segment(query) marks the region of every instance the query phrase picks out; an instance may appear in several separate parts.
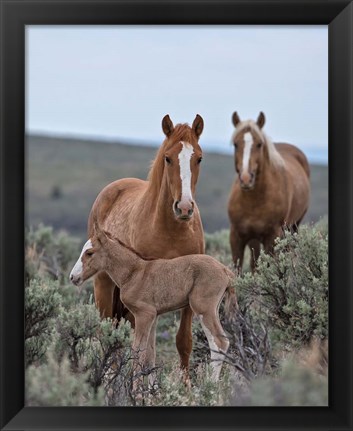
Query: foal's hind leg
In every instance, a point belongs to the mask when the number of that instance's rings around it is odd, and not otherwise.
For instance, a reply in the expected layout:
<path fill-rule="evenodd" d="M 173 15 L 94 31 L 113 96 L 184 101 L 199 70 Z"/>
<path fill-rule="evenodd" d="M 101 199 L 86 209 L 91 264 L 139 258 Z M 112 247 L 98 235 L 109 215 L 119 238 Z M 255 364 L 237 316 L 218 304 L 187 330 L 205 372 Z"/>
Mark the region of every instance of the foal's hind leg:
<path fill-rule="evenodd" d="M 199 315 L 202 327 L 207 338 L 209 345 L 211 353 L 212 380 L 216 382 L 218 381 L 220 373 L 224 359 L 224 355 L 227 351 L 229 347 L 229 341 L 226 337 L 225 333 L 222 327 L 218 316 L 215 311 L 211 311 L 203 314 L 204 315 Z"/>

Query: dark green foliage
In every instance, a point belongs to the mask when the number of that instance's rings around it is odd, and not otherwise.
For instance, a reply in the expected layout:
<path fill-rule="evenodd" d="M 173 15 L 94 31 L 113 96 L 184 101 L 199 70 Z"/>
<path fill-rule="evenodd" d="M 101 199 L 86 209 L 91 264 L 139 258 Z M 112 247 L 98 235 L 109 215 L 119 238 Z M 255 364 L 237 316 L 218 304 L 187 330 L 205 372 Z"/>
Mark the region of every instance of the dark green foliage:
<path fill-rule="evenodd" d="M 328 384 L 327 377 L 317 375 L 310 369 L 298 365 L 291 362 L 286 362 L 282 364 L 280 376 L 275 377 L 271 376 L 262 379 L 254 380 L 250 386 L 248 393 L 236 396 L 231 400 L 231 405 L 244 406 L 293 406 L 328 406 Z"/>
<path fill-rule="evenodd" d="M 327 234 L 322 233 L 322 228 L 302 226 L 297 234 L 292 235 L 287 231 L 283 240 L 277 240 L 274 256 L 266 255 L 262 253 L 258 262 L 257 272 L 253 275 L 248 273 L 237 279 L 236 287 L 239 294 L 240 302 L 251 308 L 270 329 L 273 341 L 277 341 L 286 346 L 298 347 L 311 341 L 313 337 L 323 339 L 328 336 L 328 241 Z"/>
<path fill-rule="evenodd" d="M 59 280 L 61 284 L 66 282 L 70 267 L 78 257 L 79 253 L 79 240 L 74 238 L 69 237 L 67 233 L 63 231 L 56 233 L 53 232 L 53 228 L 40 224 L 37 229 L 29 228 L 26 233 L 26 281 L 40 275 L 47 275 L 54 279 Z"/>
<path fill-rule="evenodd" d="M 58 312 L 61 301 L 61 297 L 59 293 L 58 283 L 48 279 L 46 280 L 32 279 L 25 290 L 25 364 L 27 366 L 36 361 L 42 361 L 47 348 L 51 341 L 52 334 L 54 327 L 54 319 Z"/>

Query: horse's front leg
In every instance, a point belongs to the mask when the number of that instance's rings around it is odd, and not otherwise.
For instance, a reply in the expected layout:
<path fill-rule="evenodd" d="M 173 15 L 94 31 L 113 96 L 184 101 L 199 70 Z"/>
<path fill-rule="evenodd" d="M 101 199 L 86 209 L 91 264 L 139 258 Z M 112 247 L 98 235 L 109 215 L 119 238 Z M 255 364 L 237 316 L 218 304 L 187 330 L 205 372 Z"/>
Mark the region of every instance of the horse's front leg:
<path fill-rule="evenodd" d="M 230 242 L 233 260 L 234 265 L 237 272 L 241 274 L 243 263 L 244 251 L 245 247 L 245 243 L 243 239 L 241 238 L 236 230 L 233 226 L 231 226 L 230 233 Z"/>
<path fill-rule="evenodd" d="M 104 272 L 99 272 L 94 280 L 94 291 L 95 303 L 100 313 L 101 318 L 113 318 L 113 300 L 114 296 L 115 284 L 111 279 L 108 274 Z"/>
<path fill-rule="evenodd" d="M 189 372 L 189 361 L 192 350 L 192 319 L 193 313 L 190 307 L 188 306 L 181 310 L 181 317 L 179 329 L 176 338 L 176 344 L 177 348 L 180 358 L 180 364 L 183 371 L 183 376 L 185 384 L 189 386 L 190 385 Z"/>

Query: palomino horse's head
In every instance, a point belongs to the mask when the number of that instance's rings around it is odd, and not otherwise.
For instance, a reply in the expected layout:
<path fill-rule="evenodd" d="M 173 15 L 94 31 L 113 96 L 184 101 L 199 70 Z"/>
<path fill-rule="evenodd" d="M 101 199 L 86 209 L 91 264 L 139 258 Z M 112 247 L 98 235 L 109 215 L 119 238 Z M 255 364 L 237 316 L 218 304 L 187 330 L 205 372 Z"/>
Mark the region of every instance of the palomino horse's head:
<path fill-rule="evenodd" d="M 194 197 L 195 189 L 199 174 L 202 152 L 198 142 L 204 126 L 203 120 L 200 115 L 196 115 L 191 128 L 188 124 L 177 124 L 175 128 L 168 114 L 162 119 L 162 128 L 166 138 L 158 154 L 159 161 L 168 185 L 172 199 L 172 209 L 177 220 L 191 220 L 194 210 Z"/>
<path fill-rule="evenodd" d="M 260 163 L 264 155 L 264 148 L 266 144 L 266 138 L 262 130 L 265 123 L 265 115 L 261 111 L 256 122 L 251 120 L 241 121 L 236 111 L 231 118 L 236 129 L 233 135 L 232 140 L 235 150 L 235 167 L 237 174 L 238 172 L 241 187 L 245 190 L 249 190 L 254 187 L 257 173 L 259 169 Z"/>

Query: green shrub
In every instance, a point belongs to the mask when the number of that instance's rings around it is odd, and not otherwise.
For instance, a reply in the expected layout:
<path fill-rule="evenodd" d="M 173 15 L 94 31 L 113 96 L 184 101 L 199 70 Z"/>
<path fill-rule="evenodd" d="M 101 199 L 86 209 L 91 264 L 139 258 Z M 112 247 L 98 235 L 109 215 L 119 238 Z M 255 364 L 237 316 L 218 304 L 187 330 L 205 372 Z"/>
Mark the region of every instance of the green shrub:
<path fill-rule="evenodd" d="M 254 380 L 251 385 L 247 394 L 241 394 L 231 400 L 231 404 L 241 406 L 328 406 L 328 381 L 327 377 L 317 375 L 311 370 L 290 362 L 285 362 L 282 367 L 282 371 L 278 377 L 269 377 Z"/>
<path fill-rule="evenodd" d="M 302 226 L 297 235 L 286 232 L 284 238 L 276 241 L 274 256 L 261 253 L 256 272 L 252 274 L 247 273 L 237 279 L 236 284 L 240 303 L 251 309 L 253 314 L 257 314 L 264 324 L 269 324 L 272 339 L 290 347 L 296 347 L 309 342 L 314 337 L 322 339 L 326 338 L 328 334 L 328 236 L 316 227 Z"/>
<path fill-rule="evenodd" d="M 54 318 L 58 311 L 61 301 L 61 297 L 58 290 L 59 287 L 57 282 L 50 280 L 43 280 L 33 279 L 25 289 L 25 361 L 26 367 L 36 361 L 41 361 L 51 340 L 52 333 L 54 328 Z"/>
<path fill-rule="evenodd" d="M 88 382 L 88 373 L 73 373 L 70 366 L 69 360 L 65 357 L 59 362 L 55 359 L 53 354 L 49 353 L 47 358 L 47 362 L 39 366 L 31 365 L 26 372 L 26 406 L 40 406 L 44 407 L 51 406 L 100 406 L 104 405 L 104 390 L 94 391 Z"/>
<path fill-rule="evenodd" d="M 66 282 L 70 270 L 79 255 L 79 240 L 74 238 L 69 237 L 65 231 L 54 233 L 52 227 L 45 226 L 41 224 L 37 229 L 29 228 L 26 233 L 26 281 L 40 275 L 49 275 L 51 278 L 59 280 L 61 284 Z"/>

